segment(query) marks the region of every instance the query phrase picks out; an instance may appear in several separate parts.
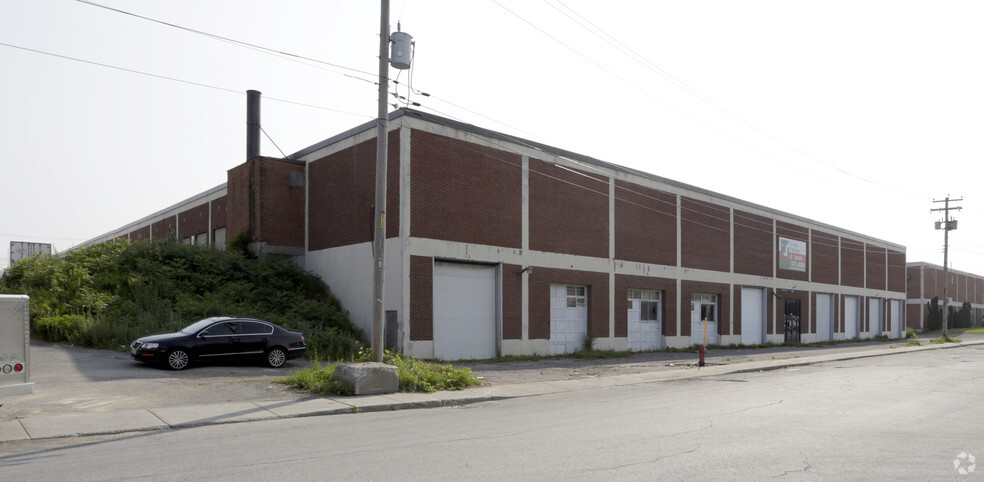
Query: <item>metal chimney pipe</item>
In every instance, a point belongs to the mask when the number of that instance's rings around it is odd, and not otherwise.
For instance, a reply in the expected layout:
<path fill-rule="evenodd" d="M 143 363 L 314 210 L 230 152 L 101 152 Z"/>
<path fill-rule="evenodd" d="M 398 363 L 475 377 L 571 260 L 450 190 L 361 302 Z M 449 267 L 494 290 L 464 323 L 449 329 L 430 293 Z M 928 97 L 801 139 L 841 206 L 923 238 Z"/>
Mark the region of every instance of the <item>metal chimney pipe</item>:
<path fill-rule="evenodd" d="M 257 157 L 260 155 L 261 126 L 260 121 L 260 102 L 261 92 L 254 90 L 247 90 L 247 116 L 246 151 L 246 160 L 248 161 Z"/>

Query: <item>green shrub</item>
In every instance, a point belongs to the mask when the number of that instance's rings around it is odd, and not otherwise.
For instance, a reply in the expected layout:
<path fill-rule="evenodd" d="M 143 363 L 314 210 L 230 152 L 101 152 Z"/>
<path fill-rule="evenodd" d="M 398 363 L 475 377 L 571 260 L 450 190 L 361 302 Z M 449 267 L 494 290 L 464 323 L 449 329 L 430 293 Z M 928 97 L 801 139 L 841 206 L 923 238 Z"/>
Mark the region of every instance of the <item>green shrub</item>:
<path fill-rule="evenodd" d="M 318 277 L 305 271 L 286 257 L 275 256 L 253 259 L 233 250 L 225 251 L 173 241 L 134 242 L 123 240 L 73 250 L 62 257 L 40 256 L 20 260 L 0 276 L 0 292 L 29 294 L 32 326 L 38 338 L 100 348 L 117 348 L 142 335 L 177 330 L 201 318 L 220 315 L 256 317 L 302 331 L 314 354 L 327 359 L 348 359 L 360 350 L 362 334 L 351 322 L 338 301 Z"/>
<path fill-rule="evenodd" d="M 916 332 L 914 328 L 908 327 L 906 329 L 906 334 L 905 338 L 908 339 L 914 339 L 918 338 L 918 334 Z"/>
<path fill-rule="evenodd" d="M 32 333 L 42 339 L 55 342 L 63 342 L 71 344 L 82 344 L 81 341 L 85 339 L 88 332 L 93 325 L 91 320 L 81 315 L 61 315 L 57 316 L 50 316 L 37 318 L 31 329 Z"/>

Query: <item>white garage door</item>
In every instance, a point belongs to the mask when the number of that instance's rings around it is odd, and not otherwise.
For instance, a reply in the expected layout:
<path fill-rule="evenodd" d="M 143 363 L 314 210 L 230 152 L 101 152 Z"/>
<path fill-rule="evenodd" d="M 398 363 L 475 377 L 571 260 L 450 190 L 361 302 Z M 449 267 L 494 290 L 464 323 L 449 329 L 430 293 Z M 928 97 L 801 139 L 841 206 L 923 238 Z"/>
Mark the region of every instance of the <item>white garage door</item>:
<path fill-rule="evenodd" d="M 869 321 L 870 337 L 876 337 L 881 335 L 882 315 L 882 300 L 878 298 L 869 298 Z"/>
<path fill-rule="evenodd" d="M 844 310 L 845 330 L 845 337 L 849 339 L 859 338 L 859 325 L 860 311 L 859 300 L 857 296 L 844 296 L 844 302 L 845 306 Z"/>
<path fill-rule="evenodd" d="M 763 336 L 765 321 L 763 305 L 764 305 L 764 289 L 760 288 L 747 288 L 743 287 L 741 291 L 741 343 L 744 345 L 758 345 L 764 342 Z"/>
<path fill-rule="evenodd" d="M 833 295 L 829 294 L 824 294 L 818 293 L 816 296 L 817 301 L 816 312 L 817 341 L 832 341 L 833 329 Z"/>
<path fill-rule="evenodd" d="M 436 358 L 446 360 L 473 359 L 486 359 L 496 357 L 496 266 L 443 262 L 435 262 L 433 290 L 434 302 L 434 354 Z"/>
<path fill-rule="evenodd" d="M 573 353 L 582 349 L 587 335 L 587 299 L 585 286 L 553 284 L 551 288 L 551 314 L 549 348 L 552 355 Z"/>
<path fill-rule="evenodd" d="M 892 300 L 890 303 L 890 321 L 891 337 L 897 339 L 902 337 L 902 321 L 901 317 L 902 309 L 901 301 L 897 300 Z"/>

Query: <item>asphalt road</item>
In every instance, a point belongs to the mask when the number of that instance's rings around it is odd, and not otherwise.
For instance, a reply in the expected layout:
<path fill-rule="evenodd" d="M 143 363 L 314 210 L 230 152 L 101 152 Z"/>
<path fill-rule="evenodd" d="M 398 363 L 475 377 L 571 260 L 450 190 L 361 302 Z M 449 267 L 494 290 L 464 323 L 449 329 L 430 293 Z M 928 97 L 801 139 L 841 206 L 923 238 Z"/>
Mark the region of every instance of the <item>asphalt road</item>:
<path fill-rule="evenodd" d="M 0 445 L 0 472 L 5 480 L 51 479 L 114 480 L 123 478 L 248 480 L 279 479 L 303 480 L 616 479 L 722 479 L 811 478 L 904 480 L 961 478 L 957 468 L 971 471 L 970 456 L 984 455 L 984 421 L 974 415 L 984 393 L 984 347 L 969 346 L 810 365 L 792 369 L 595 389 L 437 409 L 304 418 L 81 439 L 61 439 Z"/>

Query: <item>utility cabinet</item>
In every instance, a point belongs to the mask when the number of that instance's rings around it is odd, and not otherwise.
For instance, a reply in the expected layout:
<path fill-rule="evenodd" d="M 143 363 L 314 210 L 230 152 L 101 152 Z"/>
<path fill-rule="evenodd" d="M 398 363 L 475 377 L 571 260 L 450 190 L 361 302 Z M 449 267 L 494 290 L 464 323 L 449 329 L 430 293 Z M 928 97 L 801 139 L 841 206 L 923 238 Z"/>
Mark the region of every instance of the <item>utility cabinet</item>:
<path fill-rule="evenodd" d="M 0 295 L 0 396 L 7 396 L 33 393 L 34 385 L 30 380 L 30 353 L 29 297 L 25 295 Z"/>

